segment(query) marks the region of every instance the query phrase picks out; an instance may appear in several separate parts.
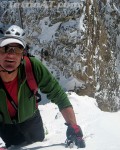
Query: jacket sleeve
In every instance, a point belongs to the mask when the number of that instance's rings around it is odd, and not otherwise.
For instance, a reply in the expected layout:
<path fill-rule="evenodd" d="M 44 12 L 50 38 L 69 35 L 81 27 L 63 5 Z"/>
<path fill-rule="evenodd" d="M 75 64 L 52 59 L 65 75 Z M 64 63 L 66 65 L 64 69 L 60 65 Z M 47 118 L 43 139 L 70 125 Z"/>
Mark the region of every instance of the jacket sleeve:
<path fill-rule="evenodd" d="M 48 70 L 40 61 L 35 58 L 31 58 L 32 65 L 35 77 L 41 92 L 47 95 L 47 97 L 49 100 L 57 105 L 58 105 L 59 109 L 61 110 L 66 107 L 72 106 L 67 96 L 67 95 L 59 84 L 57 80 L 55 78 Z"/>

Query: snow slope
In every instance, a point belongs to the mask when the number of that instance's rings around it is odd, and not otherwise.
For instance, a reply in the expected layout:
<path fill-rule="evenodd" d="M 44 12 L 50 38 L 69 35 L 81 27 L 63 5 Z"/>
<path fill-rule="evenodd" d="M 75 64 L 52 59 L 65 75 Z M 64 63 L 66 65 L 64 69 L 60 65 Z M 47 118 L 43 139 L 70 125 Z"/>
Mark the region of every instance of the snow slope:
<path fill-rule="evenodd" d="M 86 146 L 85 150 L 119 150 L 120 148 L 120 119 L 120 111 L 115 113 L 104 112 L 100 110 L 97 106 L 96 100 L 87 96 L 79 96 L 75 93 L 74 92 L 72 92 L 67 93 L 70 100 L 73 105 L 78 124 L 82 127 L 84 134 L 84 138 L 86 142 Z M 14 147 L 9 148 L 9 150 L 38 150 L 42 149 L 49 150 L 57 150 L 55 149 L 61 150 L 65 149 L 65 144 L 64 143 L 66 139 L 66 137 L 65 133 L 67 128 L 64 124 L 65 122 L 63 118 L 56 105 L 51 103 L 48 103 L 44 105 L 39 105 L 39 107 L 43 120 L 46 133 L 47 134 L 45 139 L 43 142 L 39 142 L 26 146 L 16 147 L 12 146 Z M 74 150 L 77 148 L 75 147 L 72 149 Z M 66 148 L 66 150 L 69 149 L 71 148 Z"/>

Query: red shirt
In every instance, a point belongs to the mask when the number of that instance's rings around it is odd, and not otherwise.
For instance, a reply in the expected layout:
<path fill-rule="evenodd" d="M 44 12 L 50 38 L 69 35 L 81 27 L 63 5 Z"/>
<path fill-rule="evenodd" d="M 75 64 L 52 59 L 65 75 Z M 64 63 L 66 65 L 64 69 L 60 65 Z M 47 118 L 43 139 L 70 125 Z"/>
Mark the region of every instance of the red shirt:
<path fill-rule="evenodd" d="M 18 77 L 17 77 L 12 81 L 8 82 L 4 82 L 4 85 L 6 89 L 7 90 L 14 101 L 17 106 L 18 104 Z M 10 117 L 14 117 L 16 113 L 16 110 L 15 109 L 9 101 L 7 98 L 7 103 L 8 109 L 10 116 Z"/>

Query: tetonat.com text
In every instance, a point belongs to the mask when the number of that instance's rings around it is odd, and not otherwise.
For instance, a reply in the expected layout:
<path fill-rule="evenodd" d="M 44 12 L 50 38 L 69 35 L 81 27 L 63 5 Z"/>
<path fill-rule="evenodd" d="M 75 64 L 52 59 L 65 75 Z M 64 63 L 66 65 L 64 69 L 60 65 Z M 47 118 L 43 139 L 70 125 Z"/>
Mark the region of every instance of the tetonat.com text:
<path fill-rule="evenodd" d="M 49 2 L 45 1 L 42 3 L 35 2 L 37 3 L 31 2 L 24 2 L 18 3 L 20 2 L 9 1 L 9 7 L 10 9 L 22 7 L 20 8 L 46 8 L 44 9 L 53 8 L 79 8 L 83 6 L 81 4 L 77 2 L 73 2 L 71 3 L 67 2 L 63 3 L 64 2 L 60 2 L 57 4 L 52 1 Z"/>

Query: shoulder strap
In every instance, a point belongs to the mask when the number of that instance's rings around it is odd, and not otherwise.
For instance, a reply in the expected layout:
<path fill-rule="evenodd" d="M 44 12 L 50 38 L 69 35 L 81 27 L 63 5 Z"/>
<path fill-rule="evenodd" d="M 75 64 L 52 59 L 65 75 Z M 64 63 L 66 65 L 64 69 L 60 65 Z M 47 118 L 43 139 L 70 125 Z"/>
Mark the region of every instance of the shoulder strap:
<path fill-rule="evenodd" d="M 30 89 L 34 92 L 35 95 L 38 90 L 38 87 L 35 79 L 34 76 L 31 63 L 29 58 L 26 56 L 24 56 L 24 59 L 26 63 L 25 65 L 25 69 L 27 81 L 28 84 Z"/>
<path fill-rule="evenodd" d="M 39 102 L 41 100 L 41 96 L 38 92 L 38 87 L 33 73 L 31 61 L 30 61 L 29 57 L 25 56 L 24 55 L 24 59 L 26 63 L 25 65 L 25 69 L 27 81 L 29 87 L 36 97 L 36 101 Z"/>

